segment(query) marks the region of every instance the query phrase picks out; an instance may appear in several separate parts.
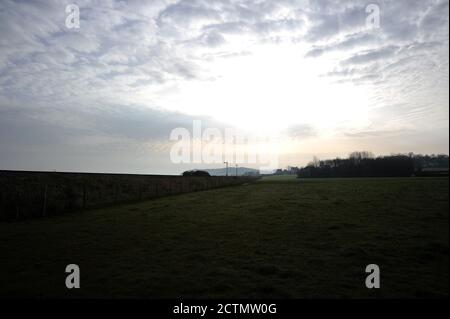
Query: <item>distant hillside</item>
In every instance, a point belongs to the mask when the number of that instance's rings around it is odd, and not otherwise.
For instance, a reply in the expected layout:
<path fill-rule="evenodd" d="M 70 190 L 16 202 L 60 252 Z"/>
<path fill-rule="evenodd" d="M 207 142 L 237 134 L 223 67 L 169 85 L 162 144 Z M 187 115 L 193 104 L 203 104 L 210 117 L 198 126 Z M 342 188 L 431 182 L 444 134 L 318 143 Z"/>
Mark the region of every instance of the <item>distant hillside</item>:
<path fill-rule="evenodd" d="M 242 167 L 238 167 L 237 170 L 237 176 L 241 176 L 245 174 L 254 174 L 259 175 L 259 170 L 250 168 Z M 226 174 L 226 168 L 218 168 L 216 169 L 200 169 L 203 171 L 207 171 L 210 175 L 215 176 L 225 176 Z M 228 171 L 228 175 L 231 176 L 236 176 L 236 167 L 229 166 Z"/>

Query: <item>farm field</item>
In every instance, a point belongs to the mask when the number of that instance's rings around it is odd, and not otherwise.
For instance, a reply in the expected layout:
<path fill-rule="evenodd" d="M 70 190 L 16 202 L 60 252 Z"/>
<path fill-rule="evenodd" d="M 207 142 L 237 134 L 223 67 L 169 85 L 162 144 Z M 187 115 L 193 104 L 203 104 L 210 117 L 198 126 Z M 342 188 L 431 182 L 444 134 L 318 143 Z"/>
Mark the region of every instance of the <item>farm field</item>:
<path fill-rule="evenodd" d="M 72 213 L 45 218 L 0 224 L 0 297 L 65 298 L 348 298 L 403 298 L 448 297 L 449 237 L 448 178 L 407 178 L 319 179 L 301 180 L 289 176 L 265 178 L 250 184 L 160 198 L 143 202 Z M 76 263 L 81 269 L 81 288 L 68 290 L 65 286 L 65 266 Z M 381 269 L 381 289 L 365 288 L 365 266 L 376 263 Z"/>

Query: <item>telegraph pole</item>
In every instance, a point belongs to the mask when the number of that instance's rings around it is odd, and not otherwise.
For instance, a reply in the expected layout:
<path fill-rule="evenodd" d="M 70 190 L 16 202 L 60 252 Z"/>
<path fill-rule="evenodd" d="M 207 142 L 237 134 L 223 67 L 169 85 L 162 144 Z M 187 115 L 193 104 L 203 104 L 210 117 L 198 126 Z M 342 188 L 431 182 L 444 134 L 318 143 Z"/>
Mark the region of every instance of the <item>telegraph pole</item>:
<path fill-rule="evenodd" d="M 236 171 L 236 178 L 238 175 L 238 166 L 236 163 L 235 167 Z"/>
<path fill-rule="evenodd" d="M 225 165 L 226 163 L 226 176 L 228 176 L 228 162 L 224 162 Z"/>

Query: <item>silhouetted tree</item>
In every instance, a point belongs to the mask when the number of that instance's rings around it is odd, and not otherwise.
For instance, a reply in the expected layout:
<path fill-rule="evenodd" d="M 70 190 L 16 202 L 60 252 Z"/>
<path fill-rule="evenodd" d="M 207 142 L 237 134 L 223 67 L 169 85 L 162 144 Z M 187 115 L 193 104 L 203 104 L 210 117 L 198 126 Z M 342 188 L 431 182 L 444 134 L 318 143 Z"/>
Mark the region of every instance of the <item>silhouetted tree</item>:
<path fill-rule="evenodd" d="M 187 171 L 183 172 L 182 176 L 197 176 L 206 177 L 211 176 L 208 172 L 199 170 L 190 170 L 192 171 Z"/>
<path fill-rule="evenodd" d="M 410 152 L 408 155 L 398 154 L 376 157 L 370 152 L 364 151 L 362 152 L 354 152 L 350 154 L 348 159 L 342 159 L 338 158 L 330 160 L 324 160 L 320 161 L 315 157 L 313 161 L 306 166 L 298 170 L 297 176 L 306 178 L 313 177 L 382 177 L 411 176 L 420 172 L 425 168 L 442 169 L 448 169 L 449 159 L 448 155 L 416 155 Z"/>

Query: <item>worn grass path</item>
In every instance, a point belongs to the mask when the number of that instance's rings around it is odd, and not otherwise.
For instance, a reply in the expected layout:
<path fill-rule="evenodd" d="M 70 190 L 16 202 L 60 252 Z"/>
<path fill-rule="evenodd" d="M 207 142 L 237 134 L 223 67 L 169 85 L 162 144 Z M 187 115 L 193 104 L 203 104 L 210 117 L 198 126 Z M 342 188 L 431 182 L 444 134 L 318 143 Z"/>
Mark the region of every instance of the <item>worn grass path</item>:
<path fill-rule="evenodd" d="M 254 184 L 187 194 L 133 204 L 69 214 L 38 220 L 0 224 L 0 297 L 127 297 L 150 298 L 185 297 L 277 298 L 330 297 L 448 297 L 449 237 L 448 178 L 411 178 L 300 180 L 287 177 L 260 180 Z M 365 266 L 373 262 L 381 267 L 381 289 L 365 289 Z M 81 267 L 81 289 L 65 289 L 65 266 L 72 262 Z"/>

